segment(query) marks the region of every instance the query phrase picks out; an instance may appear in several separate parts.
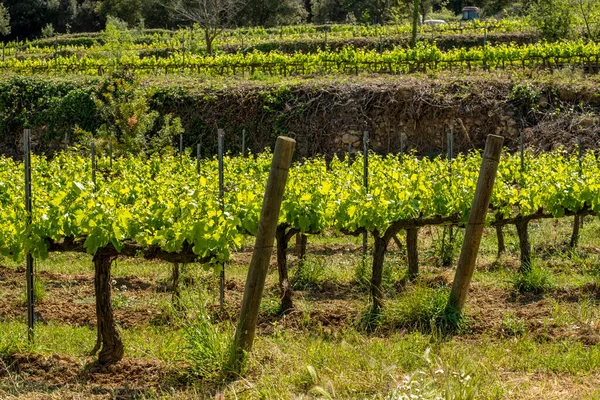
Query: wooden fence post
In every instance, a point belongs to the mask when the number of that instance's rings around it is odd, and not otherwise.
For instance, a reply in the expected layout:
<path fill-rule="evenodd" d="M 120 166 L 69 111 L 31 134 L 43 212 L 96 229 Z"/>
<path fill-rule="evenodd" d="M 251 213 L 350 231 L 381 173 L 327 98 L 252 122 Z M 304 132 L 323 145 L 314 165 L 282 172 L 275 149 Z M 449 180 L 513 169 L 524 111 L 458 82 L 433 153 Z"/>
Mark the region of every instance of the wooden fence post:
<path fill-rule="evenodd" d="M 245 353 L 251 351 L 253 343 L 260 305 L 273 248 L 282 200 L 293 153 L 295 148 L 296 141 L 286 137 L 279 137 L 277 140 L 270 172 L 265 193 L 253 255 L 250 265 L 245 286 L 240 315 L 227 368 L 231 373 L 240 373 L 244 363 Z"/>
<path fill-rule="evenodd" d="M 475 195 L 472 204 L 471 210 L 462 248 L 448 304 L 448 309 L 453 309 L 461 315 L 468 292 L 473 273 L 483 231 L 501 154 L 504 138 L 496 135 L 488 135 L 487 139 Z"/>

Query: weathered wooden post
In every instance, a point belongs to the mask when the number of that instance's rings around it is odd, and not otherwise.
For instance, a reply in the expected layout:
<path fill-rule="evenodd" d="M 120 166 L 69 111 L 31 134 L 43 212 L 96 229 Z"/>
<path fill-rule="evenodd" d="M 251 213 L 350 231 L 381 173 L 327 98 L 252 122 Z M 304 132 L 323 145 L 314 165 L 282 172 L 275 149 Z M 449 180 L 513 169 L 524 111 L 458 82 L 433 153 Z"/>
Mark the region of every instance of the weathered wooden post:
<path fill-rule="evenodd" d="M 489 135 L 487 139 L 475 195 L 472 204 L 471 210 L 462 248 L 447 308 L 452 309 L 461 314 L 468 292 L 473 273 L 488 210 L 489 205 L 500 159 L 504 138 L 496 135 Z"/>
<path fill-rule="evenodd" d="M 252 349 L 260 305 L 269 264 L 271 258 L 283 195 L 292 158 L 296 143 L 293 139 L 281 136 L 277 139 L 271 168 L 268 180 L 256 238 L 254 250 L 247 277 L 240 315 L 229 360 L 228 371 L 235 373 L 240 373 L 244 363 L 245 354 Z"/>

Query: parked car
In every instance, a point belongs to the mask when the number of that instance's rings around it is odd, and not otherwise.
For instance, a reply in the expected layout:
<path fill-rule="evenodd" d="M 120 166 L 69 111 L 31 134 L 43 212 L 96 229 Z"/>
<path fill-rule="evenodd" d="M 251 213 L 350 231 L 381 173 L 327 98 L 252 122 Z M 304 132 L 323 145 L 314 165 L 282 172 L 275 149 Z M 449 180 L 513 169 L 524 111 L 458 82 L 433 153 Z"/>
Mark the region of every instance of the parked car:
<path fill-rule="evenodd" d="M 425 25 L 439 25 L 446 24 L 446 22 L 445 20 L 433 19 L 431 20 L 426 20 L 422 23 Z"/>

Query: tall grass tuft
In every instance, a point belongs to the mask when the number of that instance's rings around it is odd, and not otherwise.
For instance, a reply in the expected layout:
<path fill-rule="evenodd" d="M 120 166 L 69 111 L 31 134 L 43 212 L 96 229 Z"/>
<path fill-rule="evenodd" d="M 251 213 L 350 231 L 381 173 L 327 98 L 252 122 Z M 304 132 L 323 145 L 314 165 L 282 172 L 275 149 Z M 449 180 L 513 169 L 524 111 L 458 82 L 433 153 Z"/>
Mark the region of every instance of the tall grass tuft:
<path fill-rule="evenodd" d="M 516 273 L 511 280 L 514 289 L 521 293 L 542 294 L 551 290 L 556 286 L 556 281 L 550 269 L 542 267 L 532 263 L 530 269 L 525 272 Z"/>
<path fill-rule="evenodd" d="M 212 321 L 206 309 L 206 302 L 199 302 L 199 307 L 190 319 L 186 321 L 184 327 L 186 358 L 190 365 L 192 374 L 207 381 L 217 381 L 224 377 L 223 373 L 227 360 L 229 350 L 231 346 L 231 327 L 226 325 L 220 325 Z"/>
<path fill-rule="evenodd" d="M 291 279 L 292 287 L 295 290 L 307 290 L 316 287 L 323 279 L 325 275 L 325 259 L 320 257 L 311 257 L 304 260 L 299 263 Z"/>
<path fill-rule="evenodd" d="M 408 288 L 403 297 L 395 302 L 388 302 L 385 312 L 387 322 L 395 326 L 427 332 L 447 332 L 460 330 L 465 327 L 465 322 L 462 317 L 456 310 L 447 308 L 449 293 L 449 289 L 444 287 L 434 288 L 429 288 L 422 285 L 417 285 Z"/>

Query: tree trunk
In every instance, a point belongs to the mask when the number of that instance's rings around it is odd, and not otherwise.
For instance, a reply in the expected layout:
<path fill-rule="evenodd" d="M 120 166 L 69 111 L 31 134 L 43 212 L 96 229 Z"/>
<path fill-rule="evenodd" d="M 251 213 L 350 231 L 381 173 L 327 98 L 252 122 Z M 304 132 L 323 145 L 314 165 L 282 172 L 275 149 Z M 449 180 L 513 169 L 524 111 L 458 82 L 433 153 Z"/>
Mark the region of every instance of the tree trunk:
<path fill-rule="evenodd" d="M 372 271 L 371 286 L 371 293 L 373 304 L 372 311 L 379 311 L 383 305 L 383 295 L 381 287 L 382 283 L 382 277 L 384 260 L 387 249 L 387 241 L 386 239 L 375 236 Z"/>
<path fill-rule="evenodd" d="M 411 40 L 411 47 L 415 47 L 416 45 L 418 29 L 419 20 L 419 16 L 420 0 L 414 0 L 413 3 L 412 29 Z"/>
<path fill-rule="evenodd" d="M 496 231 L 498 244 L 498 257 L 499 257 L 506 252 L 505 242 L 504 238 L 503 227 L 504 226 L 498 225 L 495 227 Z"/>
<path fill-rule="evenodd" d="M 297 233 L 296 235 L 296 239 L 295 254 L 299 259 L 303 261 L 305 258 L 306 254 L 307 240 L 307 236 L 301 233 Z"/>
<path fill-rule="evenodd" d="M 307 12 L 307 23 L 312 23 L 313 16 L 312 7 L 312 0 L 304 0 L 304 5 Z"/>
<path fill-rule="evenodd" d="M 570 242 L 570 248 L 575 248 L 578 246 L 580 227 L 580 219 L 582 218 L 577 215 L 574 216 L 574 217 L 572 234 Z"/>
<path fill-rule="evenodd" d="M 117 363 L 123 358 L 124 353 L 124 349 L 118 328 L 115 323 L 111 298 L 111 276 L 110 272 L 112 263 L 117 257 L 117 253 L 112 248 L 107 247 L 99 249 L 93 259 L 95 268 L 95 279 L 94 284 L 95 288 L 98 337 L 99 342 L 101 338 L 102 348 L 98 358 L 98 362 L 101 366 L 105 366 Z"/>
<path fill-rule="evenodd" d="M 518 234 L 521 253 L 521 258 L 520 256 L 521 263 L 520 272 L 522 273 L 529 272 L 531 268 L 531 246 L 529 241 L 528 230 L 528 220 L 521 220 L 516 223 L 517 232 Z"/>
<path fill-rule="evenodd" d="M 418 228 L 408 228 L 406 231 L 407 257 L 408 259 L 408 279 L 411 281 L 415 279 L 418 275 L 419 271 L 418 246 Z"/>
<path fill-rule="evenodd" d="M 279 285 L 281 296 L 281 312 L 285 313 L 293 309 L 293 304 L 292 297 L 293 293 L 290 284 L 287 263 L 287 253 L 288 241 L 286 233 L 286 228 L 278 225 L 276 232 L 277 256 L 277 261 L 279 277 Z"/>
<path fill-rule="evenodd" d="M 207 55 L 212 56 L 213 52 L 212 46 L 214 38 L 211 34 L 210 31 L 211 30 L 207 28 L 206 30 L 205 28 L 205 39 Z"/>

